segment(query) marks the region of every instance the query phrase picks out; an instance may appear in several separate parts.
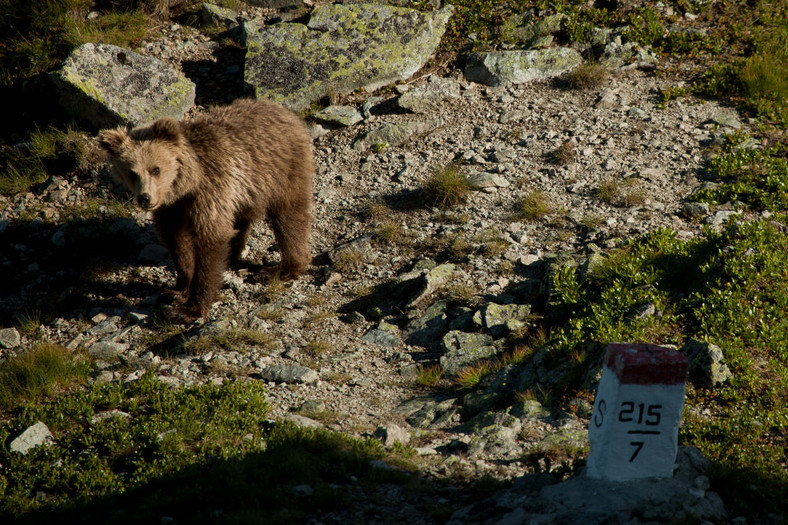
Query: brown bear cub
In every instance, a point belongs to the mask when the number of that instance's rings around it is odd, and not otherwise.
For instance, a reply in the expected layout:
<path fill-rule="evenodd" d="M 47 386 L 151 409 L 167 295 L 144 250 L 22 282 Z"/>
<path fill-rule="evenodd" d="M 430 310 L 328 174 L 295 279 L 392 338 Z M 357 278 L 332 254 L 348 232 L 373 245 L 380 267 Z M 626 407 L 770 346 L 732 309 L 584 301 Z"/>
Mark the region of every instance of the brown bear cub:
<path fill-rule="evenodd" d="M 223 281 L 223 275 L 228 263 L 237 261 L 245 248 L 247 237 L 254 222 L 264 218 L 270 222 L 281 253 L 281 261 L 277 269 L 282 277 L 290 278 L 302 273 L 311 261 L 309 239 L 312 222 L 313 183 L 314 168 L 310 138 L 302 121 L 285 108 L 269 102 L 244 99 L 211 111 L 205 116 L 189 121 L 162 118 L 148 126 L 127 130 L 120 128 L 99 133 L 99 144 L 107 153 L 107 161 L 114 176 L 132 191 L 140 207 L 152 212 L 155 227 L 175 263 L 177 278 L 175 288 L 170 293 L 176 305 L 170 313 L 172 321 L 187 322 L 207 314 Z"/>

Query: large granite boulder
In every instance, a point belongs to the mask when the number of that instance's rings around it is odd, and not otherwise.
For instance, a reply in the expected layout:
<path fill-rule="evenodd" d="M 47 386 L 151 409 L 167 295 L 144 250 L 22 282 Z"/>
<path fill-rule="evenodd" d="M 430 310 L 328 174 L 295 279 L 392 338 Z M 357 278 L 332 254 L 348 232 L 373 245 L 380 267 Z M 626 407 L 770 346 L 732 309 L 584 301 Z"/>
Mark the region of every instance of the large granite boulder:
<path fill-rule="evenodd" d="M 195 84 L 159 60 L 114 45 L 89 43 L 76 48 L 66 60 L 61 68 L 52 75 L 59 94 L 62 107 L 75 117 L 99 128 L 121 125 L 141 125 L 163 117 L 182 118 L 194 104 Z"/>
<path fill-rule="evenodd" d="M 331 4 L 318 7 L 312 12 L 309 24 L 287 23 L 264 27 L 254 22 L 243 23 L 243 40 L 247 48 L 245 67 L 245 80 L 258 98 L 267 98 L 283 104 L 295 110 L 301 110 L 328 94 L 345 94 L 361 88 L 371 91 L 383 86 L 409 77 L 424 65 L 437 47 L 453 9 L 450 5 L 430 13 L 378 4 Z"/>

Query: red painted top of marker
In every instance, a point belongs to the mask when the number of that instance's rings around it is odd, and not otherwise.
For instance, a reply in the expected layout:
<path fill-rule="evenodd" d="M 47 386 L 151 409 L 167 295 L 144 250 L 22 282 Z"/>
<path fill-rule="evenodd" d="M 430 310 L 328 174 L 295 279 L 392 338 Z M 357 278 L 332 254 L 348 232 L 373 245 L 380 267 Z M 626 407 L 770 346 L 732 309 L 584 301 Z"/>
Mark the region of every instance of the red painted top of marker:
<path fill-rule="evenodd" d="M 622 384 L 654 385 L 671 385 L 680 384 L 686 381 L 688 366 L 688 360 L 683 354 L 674 349 L 658 345 L 648 344 L 612 343 L 607 346 L 605 364 L 617 377 Z"/>

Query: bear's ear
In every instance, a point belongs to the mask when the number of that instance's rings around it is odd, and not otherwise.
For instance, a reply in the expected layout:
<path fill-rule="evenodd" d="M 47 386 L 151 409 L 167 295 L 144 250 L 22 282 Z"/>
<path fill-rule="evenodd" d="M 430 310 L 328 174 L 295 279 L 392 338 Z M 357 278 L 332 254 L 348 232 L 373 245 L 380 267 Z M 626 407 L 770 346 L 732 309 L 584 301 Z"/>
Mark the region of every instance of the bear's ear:
<path fill-rule="evenodd" d="M 106 130 L 101 131 L 98 136 L 98 142 L 100 147 L 108 153 L 117 154 L 120 150 L 124 143 L 128 141 L 129 137 L 126 131 L 122 128 L 116 128 L 118 129 Z"/>
<path fill-rule="evenodd" d="M 154 139 L 164 141 L 171 142 L 176 144 L 182 141 L 181 125 L 178 121 L 171 118 L 163 118 L 154 122 L 151 127 L 151 131 Z"/>

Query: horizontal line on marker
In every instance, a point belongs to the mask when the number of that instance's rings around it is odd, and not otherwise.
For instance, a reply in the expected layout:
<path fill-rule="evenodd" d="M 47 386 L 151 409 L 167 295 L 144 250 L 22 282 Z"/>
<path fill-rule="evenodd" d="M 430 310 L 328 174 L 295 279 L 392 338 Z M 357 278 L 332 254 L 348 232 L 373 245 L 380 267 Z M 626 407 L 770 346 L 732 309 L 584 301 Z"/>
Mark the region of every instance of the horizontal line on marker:
<path fill-rule="evenodd" d="M 658 431 L 638 430 L 631 430 L 626 433 L 631 434 L 639 434 L 654 435 L 658 435 L 662 432 Z"/>

